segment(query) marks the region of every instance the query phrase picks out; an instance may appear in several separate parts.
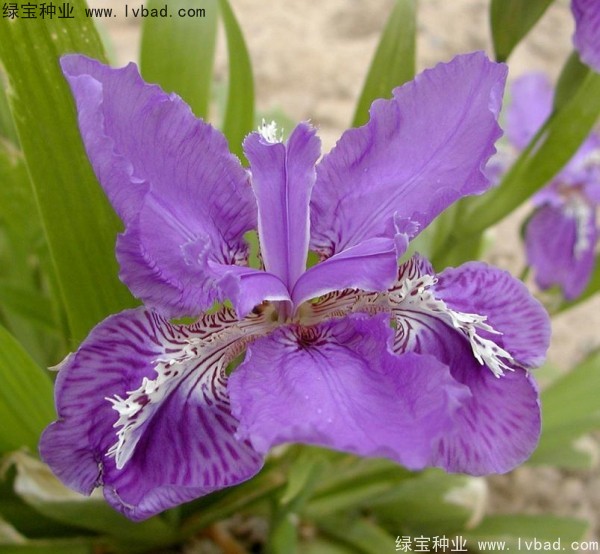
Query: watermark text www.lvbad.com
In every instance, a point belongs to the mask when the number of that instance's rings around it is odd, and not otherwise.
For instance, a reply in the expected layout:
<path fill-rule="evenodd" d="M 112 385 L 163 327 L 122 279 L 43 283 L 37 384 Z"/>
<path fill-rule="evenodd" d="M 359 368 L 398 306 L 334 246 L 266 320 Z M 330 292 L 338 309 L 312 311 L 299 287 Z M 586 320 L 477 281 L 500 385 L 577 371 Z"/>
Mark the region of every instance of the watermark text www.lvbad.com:
<path fill-rule="evenodd" d="M 154 17 L 163 18 L 176 16 L 181 17 L 202 18 L 206 17 L 206 10 L 203 8 L 180 8 L 171 10 L 167 4 L 160 8 L 149 9 L 142 5 L 132 6 L 125 4 L 124 7 L 124 13 L 125 17 L 132 17 L 139 18 Z"/>

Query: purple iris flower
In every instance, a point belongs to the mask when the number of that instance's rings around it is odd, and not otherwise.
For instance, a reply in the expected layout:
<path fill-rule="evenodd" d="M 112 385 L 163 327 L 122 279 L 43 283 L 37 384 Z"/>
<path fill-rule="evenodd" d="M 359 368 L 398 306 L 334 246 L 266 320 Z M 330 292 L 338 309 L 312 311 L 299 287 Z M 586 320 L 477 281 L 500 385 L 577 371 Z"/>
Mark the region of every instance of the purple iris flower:
<path fill-rule="evenodd" d="M 594 69 L 595 71 L 600 72 L 600 2 L 597 0 L 572 0 L 571 7 L 575 20 L 576 27 L 573 39 L 574 44 L 580 55 L 582 61 Z"/>
<path fill-rule="evenodd" d="M 592 132 L 571 160 L 552 181 L 537 193 L 532 199 L 536 209 L 525 225 L 525 238 L 528 263 L 534 270 L 536 283 L 542 290 L 558 284 L 567 300 L 574 299 L 582 293 L 590 279 L 594 266 L 598 232 L 596 220 L 596 209 L 600 202 L 600 134 Z M 511 87 L 512 99 L 507 112 L 506 130 L 509 141 L 518 150 L 523 149 L 542 125 L 551 112 L 553 100 L 553 89 L 546 75 L 536 73 L 525 75 L 516 80 Z"/>
<path fill-rule="evenodd" d="M 229 153 L 224 135 L 194 116 L 182 100 L 142 81 L 134 65 L 116 70 L 75 54 L 61 60 L 77 104 L 81 133 L 96 175 L 126 226 L 116 245 L 122 279 L 145 306 L 111 316 L 94 328 L 82 345 L 61 364 L 56 386 L 57 420 L 42 434 L 41 456 L 65 484 L 85 494 L 102 485 L 108 503 L 135 521 L 186 501 L 255 476 L 271 446 L 299 441 L 366 456 L 384 456 L 415 470 L 430 466 L 474 474 L 507 471 L 530 455 L 539 437 L 540 418 L 537 388 L 527 369 L 541 364 L 550 338 L 548 316 L 517 279 L 479 262 L 437 273 L 419 255 L 397 265 L 410 240 L 456 199 L 485 191 L 490 186 L 482 171 L 501 132 L 497 122 L 507 69 L 477 52 L 440 65 L 394 91 L 392 99 L 375 101 L 368 125 L 345 132 L 333 150 L 320 160 L 320 143 L 309 123 L 298 124 L 284 144 L 273 125 L 264 125 L 243 142 L 250 171 Z M 264 270 L 249 268 L 245 232 L 257 229 Z M 323 261 L 306 270 L 308 249 L 319 252 Z M 192 325 L 173 324 L 168 317 L 198 316 Z M 228 376 L 227 367 L 245 351 L 242 363 Z M 228 298 L 234 308 L 207 309 Z"/>

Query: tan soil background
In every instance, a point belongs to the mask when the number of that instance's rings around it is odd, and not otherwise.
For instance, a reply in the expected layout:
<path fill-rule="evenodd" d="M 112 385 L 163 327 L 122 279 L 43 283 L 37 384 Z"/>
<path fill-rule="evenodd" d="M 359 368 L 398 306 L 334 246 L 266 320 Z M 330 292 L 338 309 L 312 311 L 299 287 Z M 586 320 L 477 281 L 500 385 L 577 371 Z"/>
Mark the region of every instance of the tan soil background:
<path fill-rule="evenodd" d="M 394 0 L 280 0 L 276 1 L 230 0 L 249 46 L 255 77 L 258 110 L 279 109 L 294 121 L 309 119 L 319 127 L 324 151 L 328 151 L 351 120 L 355 104 L 381 31 Z M 550 468 L 523 467 L 508 475 L 489 478 L 488 511 L 498 513 L 551 513 L 586 518 L 591 524 L 589 539 L 598 540 L 600 533 L 600 472 L 597 467 L 591 471 L 565 472 Z M 488 0 L 419 0 L 418 70 L 449 59 L 456 54 L 476 50 L 492 52 L 488 22 Z M 571 49 L 572 21 L 568 0 L 557 0 L 525 42 L 520 45 L 509 61 L 510 79 L 530 70 L 543 70 L 555 79 Z M 553 320 L 553 340 L 548 360 L 562 370 L 567 370 L 600 344 L 600 294 L 591 301 Z M 114 47 L 116 60 L 120 65 L 137 58 L 141 19 L 123 17 L 124 2 L 116 0 L 95 0 L 88 3 L 95 7 L 112 6 L 120 11 L 119 17 L 103 22 L 97 21 L 105 30 Z M 517 275 L 522 268 L 522 253 L 517 231 L 526 209 L 508 218 L 493 230 L 494 245 L 487 259 Z M 223 80 L 227 72 L 223 54 L 217 58 L 216 78 Z M 179 8 L 177 0 L 164 0 L 172 10 Z M 591 441 L 591 447 L 598 451 L 598 441 Z M 129 2 L 130 7 L 138 7 L 139 3 Z"/>

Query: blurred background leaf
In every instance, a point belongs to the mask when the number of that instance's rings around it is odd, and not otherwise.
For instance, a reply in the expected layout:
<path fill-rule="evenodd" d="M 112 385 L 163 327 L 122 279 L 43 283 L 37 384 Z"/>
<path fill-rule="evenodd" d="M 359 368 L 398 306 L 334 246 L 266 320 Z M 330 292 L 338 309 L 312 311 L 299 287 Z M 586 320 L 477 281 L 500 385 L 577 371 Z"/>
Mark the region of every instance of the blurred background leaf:
<path fill-rule="evenodd" d="M 0 380 L 1 384 L 0 393 L 0 454 L 25 446 L 33 453 L 37 453 L 37 445 L 40 433 L 45 427 L 54 418 L 52 383 L 46 374 L 31 358 L 28 354 L 4 328 L 0 327 Z"/>
<path fill-rule="evenodd" d="M 365 83 L 357 104 L 352 126 L 356 127 L 365 124 L 369 118 L 369 108 L 373 101 L 379 98 L 390 98 L 393 89 L 412 79 L 415 74 L 416 32 L 416 18 L 417 0 L 395 0 L 394 7 L 389 17 L 380 39 L 378 46 L 368 72 Z"/>
<path fill-rule="evenodd" d="M 554 550 L 554 548 L 545 548 L 543 543 L 548 542 L 553 543 L 560 539 L 560 550 L 569 552 L 572 541 L 582 540 L 588 527 L 587 523 L 579 519 L 546 515 L 533 515 L 519 514 L 517 515 L 500 515 L 487 517 L 479 526 L 463 535 L 468 542 L 469 548 L 476 552 L 497 552 L 497 545 L 492 545 L 487 548 L 476 548 L 477 541 L 505 541 L 506 550 L 540 551 L 545 550 Z M 537 548 L 526 548 L 524 541 L 533 541 L 538 540 L 542 545 Z"/>
<path fill-rule="evenodd" d="M 59 304 L 51 296 L 51 276 L 53 272 L 42 226 L 37 215 L 38 211 L 32 192 L 31 185 L 23 154 L 8 140 L 0 138 L 0 220 L 0 321 L 14 336 L 39 364 L 46 366 L 56 362 L 59 350 L 64 350 L 64 343 L 60 340 L 62 313 Z"/>
<path fill-rule="evenodd" d="M 0 70 L 0 137 L 8 140 L 15 145 L 19 144 L 16 130 L 13 121 L 8 102 L 7 93 L 6 95 L 7 84 L 5 75 Z"/>
<path fill-rule="evenodd" d="M 528 462 L 534 464 L 544 464 L 575 468 L 590 468 L 594 459 L 594 451 L 582 447 L 581 437 L 587 433 L 600 428 L 600 369 L 600 352 L 596 352 L 565 375 L 556 379 L 541 395 L 543 424 L 543 432 L 538 447 Z"/>
<path fill-rule="evenodd" d="M 554 0 L 492 0 L 490 7 L 490 19 L 493 42 L 496 60 L 502 62 L 506 61 L 514 49 L 534 26 Z"/>
<path fill-rule="evenodd" d="M 222 128 L 223 132 L 229 141 L 229 147 L 232 153 L 245 160 L 242 149 L 242 142 L 246 135 L 253 130 L 254 118 L 254 81 L 251 63 L 249 55 L 242 32 L 228 0 L 219 0 L 220 11 L 224 26 L 227 43 L 229 74 L 226 108 Z"/>
<path fill-rule="evenodd" d="M 201 8 L 196 0 L 181 0 L 177 5 L 177 9 L 204 9 L 204 17 L 145 18 L 143 22 L 140 61 L 141 74 L 147 82 L 158 83 L 166 92 L 176 92 L 192 109 L 196 116 L 206 119 L 208 115 L 211 95 L 218 15 L 218 0 L 208 0 L 201 2 Z M 164 8 L 164 0 L 151 0 L 145 3 L 148 10 Z"/>

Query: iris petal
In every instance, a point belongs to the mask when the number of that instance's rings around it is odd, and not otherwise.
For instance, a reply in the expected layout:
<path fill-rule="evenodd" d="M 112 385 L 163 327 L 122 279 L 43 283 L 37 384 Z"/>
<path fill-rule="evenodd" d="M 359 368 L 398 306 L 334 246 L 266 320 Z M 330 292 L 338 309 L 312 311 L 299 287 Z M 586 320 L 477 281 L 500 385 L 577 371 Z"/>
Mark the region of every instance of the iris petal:
<path fill-rule="evenodd" d="M 592 67 L 595 71 L 600 72 L 600 4 L 595 0 L 572 0 L 571 6 L 575 19 L 576 27 L 573 39 L 575 46 L 578 50 L 582 61 Z"/>
<path fill-rule="evenodd" d="M 251 133 L 244 142 L 244 151 L 250 163 L 252 175 L 252 186 L 258 203 L 258 229 L 262 255 L 266 270 L 277 276 L 291 291 L 297 279 L 305 271 L 309 239 L 309 202 L 315 179 L 315 163 L 320 154 L 320 140 L 316 137 L 314 128 L 304 123 L 297 126 L 291 134 L 287 143 L 269 142 L 258 133 Z"/>
<path fill-rule="evenodd" d="M 490 156 L 495 152 L 494 142 L 502 134 L 497 122 L 507 67 L 489 61 L 482 52 L 457 57 L 449 63 L 440 65 L 417 76 L 415 80 L 395 89 L 393 100 L 377 100 L 372 104 L 370 121 L 363 127 L 347 131 L 317 167 L 317 178 L 311 202 L 311 248 L 330 256 L 374 237 L 394 238 L 396 231 L 395 221 L 409 220 L 419 224 L 413 230 L 413 236 L 454 201 L 465 195 L 481 193 L 490 186 L 482 170 Z"/>
<path fill-rule="evenodd" d="M 452 415 L 469 393 L 467 389 L 453 380 L 446 367 L 432 357 L 413 354 L 394 356 L 388 349 L 392 334 L 388 315 L 373 316 L 355 315 L 309 327 L 286 326 L 251 345 L 245 361 L 230 378 L 229 387 L 233 412 L 240 421 L 238 436 L 249 440 L 258 452 L 265 452 L 272 446 L 290 441 L 325 446 L 361 455 L 389 457 L 411 468 L 421 468 L 428 464 L 442 436 L 452 428 Z"/>
<path fill-rule="evenodd" d="M 235 156 L 230 155 L 224 135 L 194 116 L 188 106 L 175 94 L 167 95 L 158 87 L 144 83 L 133 64 L 121 69 L 113 69 L 77 54 L 62 57 L 61 63 L 77 104 L 81 134 L 90 160 L 100 183 L 125 224 L 126 231 L 117 248 L 122 278 L 136 296 L 168 316 L 196 315 L 223 297 L 214 274 L 208 268 L 206 261 L 224 265 L 244 263 L 248 248 L 242 234 L 256 226 L 256 209 L 247 174 Z"/>
<path fill-rule="evenodd" d="M 582 214 L 569 212 L 566 206 L 545 205 L 536 210 L 527 224 L 525 232 L 526 248 L 528 261 L 534 270 L 536 283 L 542 290 L 558 284 L 567 299 L 574 299 L 582 293 L 590 279 L 594 267 L 597 232 L 594 209 L 588 207 Z"/>
<path fill-rule="evenodd" d="M 469 263 L 455 269 L 451 268 L 439 274 L 437 283 L 428 289 L 433 299 L 442 300 L 449 309 L 470 322 L 475 315 L 484 317 L 484 325 L 490 325 L 492 332 L 476 327 L 472 329 L 485 341 L 493 341 L 491 347 L 479 352 L 485 365 L 499 355 L 506 370 L 501 377 L 477 360 L 477 347 L 483 343 L 452 327 L 445 319 L 436 315 L 425 302 L 421 307 L 418 301 L 397 304 L 394 310 L 397 326 L 394 350 L 399 353 L 414 352 L 432 355 L 449 367 L 453 377 L 469 388 L 472 394 L 457 412 L 456 427 L 443 438 L 433 462 L 448 470 L 479 475 L 494 472 L 508 471 L 526 459 L 534 449 L 540 433 L 540 412 L 537 388 L 534 381 L 523 368 L 541 364 L 549 343 L 549 321 L 541 305 L 529 295 L 523 284 L 506 273 L 481 263 Z M 422 276 L 424 271 L 430 271 L 426 263 L 414 259 L 403 267 L 413 278 Z M 499 354 L 495 353 L 493 343 L 500 347 Z"/>
<path fill-rule="evenodd" d="M 103 486 L 105 496 L 112 506 L 134 520 L 143 519 L 175 505 L 248 479 L 260 469 L 263 460 L 247 443 L 233 438 L 238 422 L 231 414 L 225 383 L 224 365 L 238 350 L 249 333 L 261 331 L 260 315 L 238 323 L 233 314 L 224 310 L 190 327 L 172 325 L 152 311 L 140 308 L 110 317 L 95 328 L 76 353 L 67 358 L 60 368 L 55 393 L 59 419 L 44 431 L 40 446 L 42 457 L 63 482 L 86 495 L 96 487 Z"/>
<path fill-rule="evenodd" d="M 385 238 L 375 238 L 363 242 L 325 260 L 306 271 L 298 280 L 291 295 L 296 306 L 307 300 L 312 299 L 336 290 L 342 290 L 348 288 L 354 288 L 366 291 L 384 291 L 392 284 L 397 272 L 397 250 L 393 240 Z"/>

